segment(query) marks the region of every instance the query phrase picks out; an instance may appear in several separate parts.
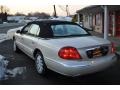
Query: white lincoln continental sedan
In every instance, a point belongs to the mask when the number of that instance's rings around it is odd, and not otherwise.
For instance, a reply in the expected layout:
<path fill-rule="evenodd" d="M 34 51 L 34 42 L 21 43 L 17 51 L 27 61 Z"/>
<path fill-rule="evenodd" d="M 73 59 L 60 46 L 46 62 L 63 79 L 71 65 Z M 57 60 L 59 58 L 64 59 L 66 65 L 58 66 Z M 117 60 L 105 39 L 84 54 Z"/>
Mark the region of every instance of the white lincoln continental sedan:
<path fill-rule="evenodd" d="M 34 60 L 35 60 L 35 64 L 37 72 L 41 75 L 45 75 L 47 70 L 48 69 L 52 70 L 61 74 L 69 76 L 77 76 L 97 72 L 106 68 L 110 66 L 116 61 L 115 50 L 114 44 L 107 40 L 94 36 L 93 36 L 83 28 L 77 24 L 75 23 L 65 21 L 51 20 L 44 20 L 40 21 L 34 21 L 29 23 L 20 30 L 18 30 L 15 34 L 13 38 L 14 43 L 14 47 L 13 48 L 15 52 L 19 52 L 20 50 L 22 51 Z"/>

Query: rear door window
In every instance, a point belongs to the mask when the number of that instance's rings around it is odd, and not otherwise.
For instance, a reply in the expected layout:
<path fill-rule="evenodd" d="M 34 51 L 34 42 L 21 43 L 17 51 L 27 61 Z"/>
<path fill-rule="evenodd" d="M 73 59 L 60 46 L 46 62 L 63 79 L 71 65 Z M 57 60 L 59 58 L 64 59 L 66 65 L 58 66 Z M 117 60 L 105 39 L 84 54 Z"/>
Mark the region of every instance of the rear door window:
<path fill-rule="evenodd" d="M 59 24 L 57 25 L 51 25 L 51 26 L 53 33 L 53 34 L 55 37 L 59 36 L 63 37 L 62 36 L 70 37 L 68 36 L 81 36 L 88 35 L 88 34 L 84 29 L 77 25 L 71 24 Z"/>

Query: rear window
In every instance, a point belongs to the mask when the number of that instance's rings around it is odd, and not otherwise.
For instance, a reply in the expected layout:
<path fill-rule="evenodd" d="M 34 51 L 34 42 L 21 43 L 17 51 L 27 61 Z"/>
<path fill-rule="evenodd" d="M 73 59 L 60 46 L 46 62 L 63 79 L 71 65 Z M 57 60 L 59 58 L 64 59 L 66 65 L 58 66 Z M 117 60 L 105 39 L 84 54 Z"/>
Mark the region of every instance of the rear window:
<path fill-rule="evenodd" d="M 56 25 L 51 25 L 52 30 L 53 32 L 53 36 L 56 37 L 64 37 L 77 36 L 82 36 L 89 35 L 89 33 L 84 30 L 84 29 L 77 25 L 71 24 L 58 24 Z"/>

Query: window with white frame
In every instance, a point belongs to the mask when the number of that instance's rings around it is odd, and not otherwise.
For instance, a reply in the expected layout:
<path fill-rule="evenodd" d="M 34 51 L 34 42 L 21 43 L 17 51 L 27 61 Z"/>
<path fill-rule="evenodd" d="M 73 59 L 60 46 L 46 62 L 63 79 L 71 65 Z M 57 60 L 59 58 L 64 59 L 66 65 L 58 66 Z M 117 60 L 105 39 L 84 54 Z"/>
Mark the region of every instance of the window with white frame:
<path fill-rule="evenodd" d="M 95 21 L 96 19 L 96 23 L 95 24 L 99 26 L 101 23 L 101 14 L 96 14 Z"/>
<path fill-rule="evenodd" d="M 93 20 L 91 19 L 93 19 L 91 14 L 89 17 L 89 26 L 92 27 L 93 25 Z"/>
<path fill-rule="evenodd" d="M 87 14 L 86 16 L 85 14 L 85 21 L 86 23 L 90 20 L 87 19 L 89 19 Z"/>

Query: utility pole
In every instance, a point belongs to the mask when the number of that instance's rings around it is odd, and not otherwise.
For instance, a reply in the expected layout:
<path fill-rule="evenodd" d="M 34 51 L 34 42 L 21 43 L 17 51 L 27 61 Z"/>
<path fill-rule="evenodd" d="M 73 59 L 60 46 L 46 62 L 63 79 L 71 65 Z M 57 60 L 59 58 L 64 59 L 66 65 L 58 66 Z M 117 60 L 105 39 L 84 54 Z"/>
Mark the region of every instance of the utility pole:
<path fill-rule="evenodd" d="M 53 16 L 56 17 L 57 17 L 56 10 L 55 4 L 54 6 L 53 4 L 54 9 L 54 13 Z"/>
<path fill-rule="evenodd" d="M 66 4 L 66 11 L 68 17 L 69 15 L 68 4 L 67 6 Z"/>

